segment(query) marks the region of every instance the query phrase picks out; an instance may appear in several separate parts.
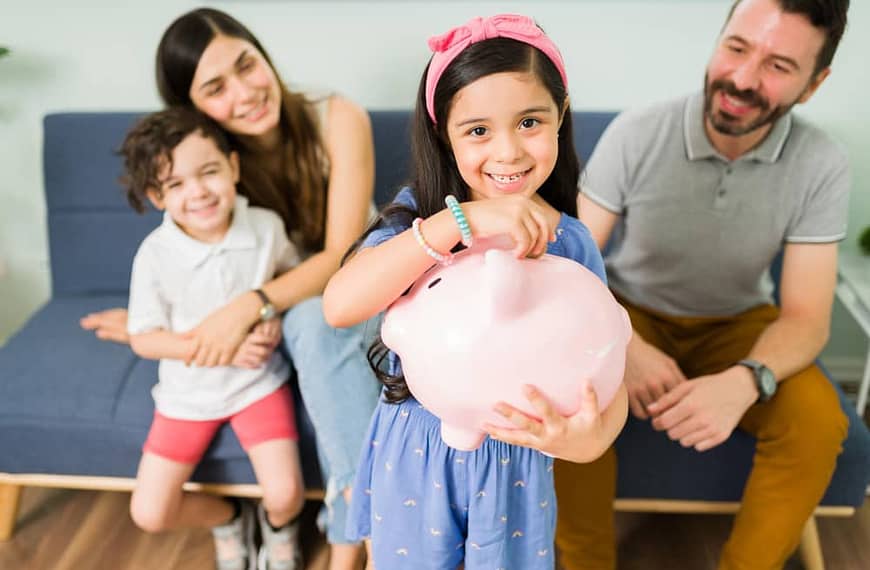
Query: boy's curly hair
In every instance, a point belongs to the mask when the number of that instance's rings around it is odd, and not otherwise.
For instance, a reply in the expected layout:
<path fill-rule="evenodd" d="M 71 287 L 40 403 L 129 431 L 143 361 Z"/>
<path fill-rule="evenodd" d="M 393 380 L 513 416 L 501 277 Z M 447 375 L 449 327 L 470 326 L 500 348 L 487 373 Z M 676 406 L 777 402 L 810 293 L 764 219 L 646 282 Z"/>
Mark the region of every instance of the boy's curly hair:
<path fill-rule="evenodd" d="M 175 107 L 150 114 L 139 120 L 127 134 L 117 154 L 124 158 L 124 173 L 119 180 L 124 188 L 128 202 L 139 213 L 145 213 L 148 190 L 160 192 L 163 182 L 161 175 L 167 168 L 172 169 L 172 151 L 190 134 L 197 132 L 207 139 L 211 139 L 222 153 L 227 156 L 231 155 L 232 149 L 223 130 L 208 117 L 197 111 L 180 107 Z"/>

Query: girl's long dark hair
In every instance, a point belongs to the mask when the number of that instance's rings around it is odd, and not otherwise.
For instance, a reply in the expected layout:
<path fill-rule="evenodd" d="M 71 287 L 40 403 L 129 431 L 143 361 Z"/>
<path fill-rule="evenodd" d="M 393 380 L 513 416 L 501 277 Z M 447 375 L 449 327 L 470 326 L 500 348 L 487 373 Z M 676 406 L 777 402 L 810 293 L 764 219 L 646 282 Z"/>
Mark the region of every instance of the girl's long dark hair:
<path fill-rule="evenodd" d="M 434 93 L 434 109 L 437 125 L 433 124 L 426 110 L 425 97 L 427 70 L 424 70 L 419 86 L 411 133 L 412 167 L 411 186 L 416 197 L 417 211 L 395 204 L 388 205 L 353 247 L 353 252 L 373 230 L 386 225 L 408 227 L 415 216 L 426 218 L 443 209 L 445 196 L 452 193 L 461 202 L 470 200 L 470 193 L 458 170 L 447 136 L 446 124 L 454 97 L 461 89 L 479 79 L 492 74 L 510 72 L 531 73 L 543 84 L 564 116 L 558 134 L 558 157 L 552 172 L 537 193 L 555 209 L 576 217 L 580 164 L 574 147 L 571 111 L 567 102 L 567 90 L 556 67 L 545 54 L 529 44 L 506 38 L 494 38 L 473 44 L 460 53 L 442 74 Z M 385 387 L 385 399 L 394 404 L 411 397 L 403 376 L 390 374 L 388 360 L 390 351 L 378 337 L 368 351 L 368 359 L 376 375 Z"/>
<path fill-rule="evenodd" d="M 156 57 L 156 79 L 160 95 L 168 106 L 195 107 L 190 97 L 190 87 L 202 54 L 213 39 L 219 35 L 242 39 L 253 45 L 263 56 L 278 78 L 282 95 L 279 125 L 282 140 L 280 174 L 273 174 L 264 155 L 248 147 L 239 137 L 227 132 L 230 142 L 239 153 L 241 166 L 239 192 L 249 198 L 251 205 L 272 209 L 281 217 L 287 234 L 299 239 L 307 250 L 317 251 L 323 248 L 325 231 L 327 176 L 324 166 L 325 153 L 313 105 L 303 94 L 290 91 L 281 81 L 266 51 L 254 35 L 242 24 L 224 12 L 208 8 L 200 8 L 182 15 L 167 28 L 159 44 Z"/>

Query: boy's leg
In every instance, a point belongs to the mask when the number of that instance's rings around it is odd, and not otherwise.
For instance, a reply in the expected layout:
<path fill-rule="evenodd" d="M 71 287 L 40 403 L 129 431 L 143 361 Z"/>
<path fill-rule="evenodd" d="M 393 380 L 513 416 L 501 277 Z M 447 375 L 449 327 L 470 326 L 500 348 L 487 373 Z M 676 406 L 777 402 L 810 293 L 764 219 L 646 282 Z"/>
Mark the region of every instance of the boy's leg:
<path fill-rule="evenodd" d="M 225 523 L 231 518 L 233 511 L 232 505 L 222 498 L 200 493 L 186 493 L 182 491 L 182 486 L 189 478 L 195 468 L 195 464 L 180 463 L 145 451 L 140 462 L 136 480 L 136 485 L 131 498 L 131 515 L 137 526 L 149 532 L 157 532 L 176 528 L 193 527 L 210 527 Z"/>
<path fill-rule="evenodd" d="M 297 443 L 288 439 L 276 439 L 257 444 L 248 450 L 255 474 L 263 492 L 262 502 L 270 523 L 274 528 L 282 527 L 295 518 L 301 510 L 304 502 L 304 490 Z"/>
<path fill-rule="evenodd" d="M 273 526 L 280 527 L 297 516 L 304 502 L 304 488 L 297 442 L 298 436 L 295 419 L 295 409 L 291 391 L 286 384 L 235 414 L 230 420 L 232 427 L 250 458 L 257 480 L 263 489 L 263 505 Z"/>
<path fill-rule="evenodd" d="M 168 418 L 155 411 L 154 419 L 144 446 L 131 501 L 131 515 L 138 526 L 151 532 L 180 527 L 209 527 L 224 523 L 233 515 L 233 507 L 224 499 L 199 493 L 184 493 L 181 486 L 188 480 L 222 422 L 218 421 L 191 421 Z"/>
<path fill-rule="evenodd" d="M 271 570 L 302 570 L 301 552 L 298 540 L 298 516 L 304 501 L 304 489 L 298 447 L 294 405 L 291 393 L 286 384 L 250 405 L 231 418 L 233 428 L 251 460 L 257 480 L 263 491 L 263 500 L 257 512 L 262 542 L 258 557 L 259 567 Z"/>

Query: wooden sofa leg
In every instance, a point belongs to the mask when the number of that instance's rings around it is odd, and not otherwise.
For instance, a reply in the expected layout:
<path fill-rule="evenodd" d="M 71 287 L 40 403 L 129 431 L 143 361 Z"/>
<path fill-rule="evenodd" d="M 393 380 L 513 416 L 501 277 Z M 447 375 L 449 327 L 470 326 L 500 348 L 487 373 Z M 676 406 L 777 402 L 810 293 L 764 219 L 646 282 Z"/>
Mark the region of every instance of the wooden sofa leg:
<path fill-rule="evenodd" d="M 18 512 L 19 502 L 22 489 L 20 485 L 0 483 L 0 541 L 5 541 L 11 538 L 13 533 Z"/>
<path fill-rule="evenodd" d="M 805 570 L 824 570 L 824 562 L 822 554 L 818 529 L 815 516 L 811 516 L 808 520 L 804 528 L 801 541 L 799 548 L 799 554 L 804 566 Z"/>

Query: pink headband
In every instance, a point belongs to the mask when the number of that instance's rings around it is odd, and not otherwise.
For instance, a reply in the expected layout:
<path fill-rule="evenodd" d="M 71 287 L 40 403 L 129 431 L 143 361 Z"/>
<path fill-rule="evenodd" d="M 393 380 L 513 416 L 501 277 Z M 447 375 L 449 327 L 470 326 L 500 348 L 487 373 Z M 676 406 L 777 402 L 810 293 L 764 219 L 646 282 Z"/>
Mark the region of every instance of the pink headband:
<path fill-rule="evenodd" d="M 444 71 L 457 56 L 470 45 L 484 40 L 500 37 L 516 40 L 530 45 L 542 51 L 553 63 L 557 68 L 567 91 L 567 79 L 563 61 L 557 47 L 529 17 L 513 14 L 501 14 L 486 18 L 476 17 L 464 25 L 452 29 L 444 34 L 430 38 L 427 43 L 434 53 L 429 64 L 426 81 L 426 107 L 432 122 L 436 123 L 434 111 L 434 95 L 437 84 Z"/>

